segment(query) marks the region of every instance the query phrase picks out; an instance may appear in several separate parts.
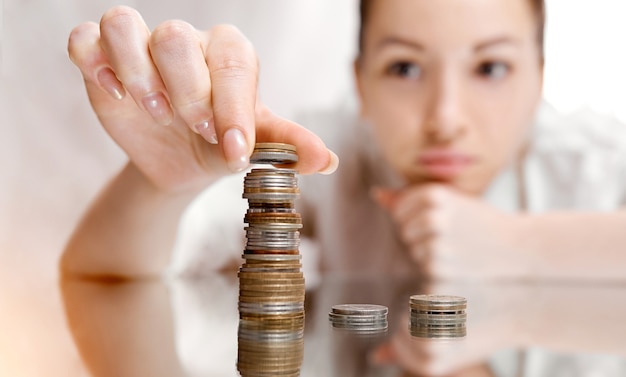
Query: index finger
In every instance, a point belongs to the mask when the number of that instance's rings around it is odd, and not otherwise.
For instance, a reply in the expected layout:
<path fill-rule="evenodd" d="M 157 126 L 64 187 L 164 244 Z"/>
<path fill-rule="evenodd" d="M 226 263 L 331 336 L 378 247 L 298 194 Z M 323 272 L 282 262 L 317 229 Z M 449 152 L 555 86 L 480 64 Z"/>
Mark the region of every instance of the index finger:
<path fill-rule="evenodd" d="M 257 93 L 258 65 L 256 54 L 252 45 L 238 29 L 229 25 L 215 26 L 209 33 L 205 55 L 209 69 L 212 88 L 211 97 L 216 134 L 228 167 L 233 171 L 241 171 L 248 166 L 255 141 L 255 110 Z"/>

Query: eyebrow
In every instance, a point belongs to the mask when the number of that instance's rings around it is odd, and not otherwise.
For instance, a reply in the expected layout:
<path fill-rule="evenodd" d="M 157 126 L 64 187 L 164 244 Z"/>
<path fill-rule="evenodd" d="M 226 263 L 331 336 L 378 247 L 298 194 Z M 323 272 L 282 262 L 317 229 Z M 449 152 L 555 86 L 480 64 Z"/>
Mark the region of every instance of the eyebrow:
<path fill-rule="evenodd" d="M 521 43 L 516 39 L 512 38 L 508 36 L 499 36 L 501 37 L 496 37 L 482 42 L 475 46 L 474 51 L 477 52 L 502 44 L 518 45 Z"/>
<path fill-rule="evenodd" d="M 384 38 L 376 45 L 376 49 L 379 50 L 387 46 L 392 45 L 400 45 L 419 51 L 424 51 L 425 47 L 421 44 L 417 42 L 411 40 L 396 36 L 389 36 Z"/>
<path fill-rule="evenodd" d="M 376 49 L 379 50 L 390 45 L 401 45 L 412 49 L 420 52 L 425 50 L 425 47 L 421 43 L 404 38 L 396 36 L 389 36 L 384 38 L 377 44 Z M 484 41 L 480 43 L 474 47 L 474 51 L 477 52 L 499 45 L 504 44 L 518 45 L 521 43 L 515 39 L 508 36 L 500 36 Z"/>

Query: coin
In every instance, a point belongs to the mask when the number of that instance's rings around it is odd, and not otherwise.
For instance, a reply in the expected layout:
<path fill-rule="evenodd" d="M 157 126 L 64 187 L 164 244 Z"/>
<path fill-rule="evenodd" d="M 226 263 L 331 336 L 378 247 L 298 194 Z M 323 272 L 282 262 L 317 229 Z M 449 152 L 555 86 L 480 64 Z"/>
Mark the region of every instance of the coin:
<path fill-rule="evenodd" d="M 267 143 L 264 143 L 256 146 L 250 158 L 250 162 L 254 164 L 288 164 L 298 162 L 298 157 L 295 151 L 295 147 L 291 146 L 286 147 L 277 143 L 273 143 L 270 147 Z"/>
<path fill-rule="evenodd" d="M 388 327 L 387 314 L 389 309 L 385 306 L 372 304 L 340 304 L 332 306 L 329 316 L 330 322 L 334 328 L 362 334 L 366 334 L 382 333 L 386 331 Z"/>
<path fill-rule="evenodd" d="M 381 315 L 385 315 L 388 313 L 388 309 L 386 306 L 370 304 L 343 304 L 332 306 L 332 313 L 340 314 L 357 315 L 373 315 L 377 314 Z"/>
<path fill-rule="evenodd" d="M 442 295 L 411 295 L 410 298 L 410 304 L 415 305 L 431 307 L 444 306 L 466 306 L 467 302 L 466 298 L 458 296 Z"/>

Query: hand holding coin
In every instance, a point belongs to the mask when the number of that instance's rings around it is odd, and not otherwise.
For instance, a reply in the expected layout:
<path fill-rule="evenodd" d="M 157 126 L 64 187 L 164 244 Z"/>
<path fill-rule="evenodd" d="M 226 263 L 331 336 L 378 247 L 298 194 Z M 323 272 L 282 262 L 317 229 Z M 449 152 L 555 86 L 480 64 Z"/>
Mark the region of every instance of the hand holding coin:
<path fill-rule="evenodd" d="M 74 27 L 68 42 L 69 56 L 82 73 L 91 104 L 102 125 L 138 169 L 159 190 L 178 193 L 200 190 L 224 175 L 247 168 L 255 142 L 274 141 L 292 144 L 298 147 L 300 162 L 293 167 L 303 174 L 334 171 L 338 163 L 337 158 L 316 135 L 296 124 L 276 116 L 257 100 L 258 64 L 256 53 L 250 41 L 235 27 L 222 25 L 201 31 L 180 20 L 165 21 L 151 31 L 137 11 L 124 5 L 109 9 L 104 13 L 99 24 L 88 22 Z"/>

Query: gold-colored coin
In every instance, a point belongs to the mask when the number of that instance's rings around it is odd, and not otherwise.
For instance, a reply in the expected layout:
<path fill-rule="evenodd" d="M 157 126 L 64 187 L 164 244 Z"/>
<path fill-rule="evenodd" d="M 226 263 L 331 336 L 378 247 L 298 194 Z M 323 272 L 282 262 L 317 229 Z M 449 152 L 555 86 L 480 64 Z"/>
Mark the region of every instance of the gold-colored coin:
<path fill-rule="evenodd" d="M 257 150 L 273 150 L 291 152 L 295 153 L 297 148 L 293 145 L 284 143 L 278 143 L 268 142 L 266 143 L 256 143 L 254 148 L 255 152 Z"/>

